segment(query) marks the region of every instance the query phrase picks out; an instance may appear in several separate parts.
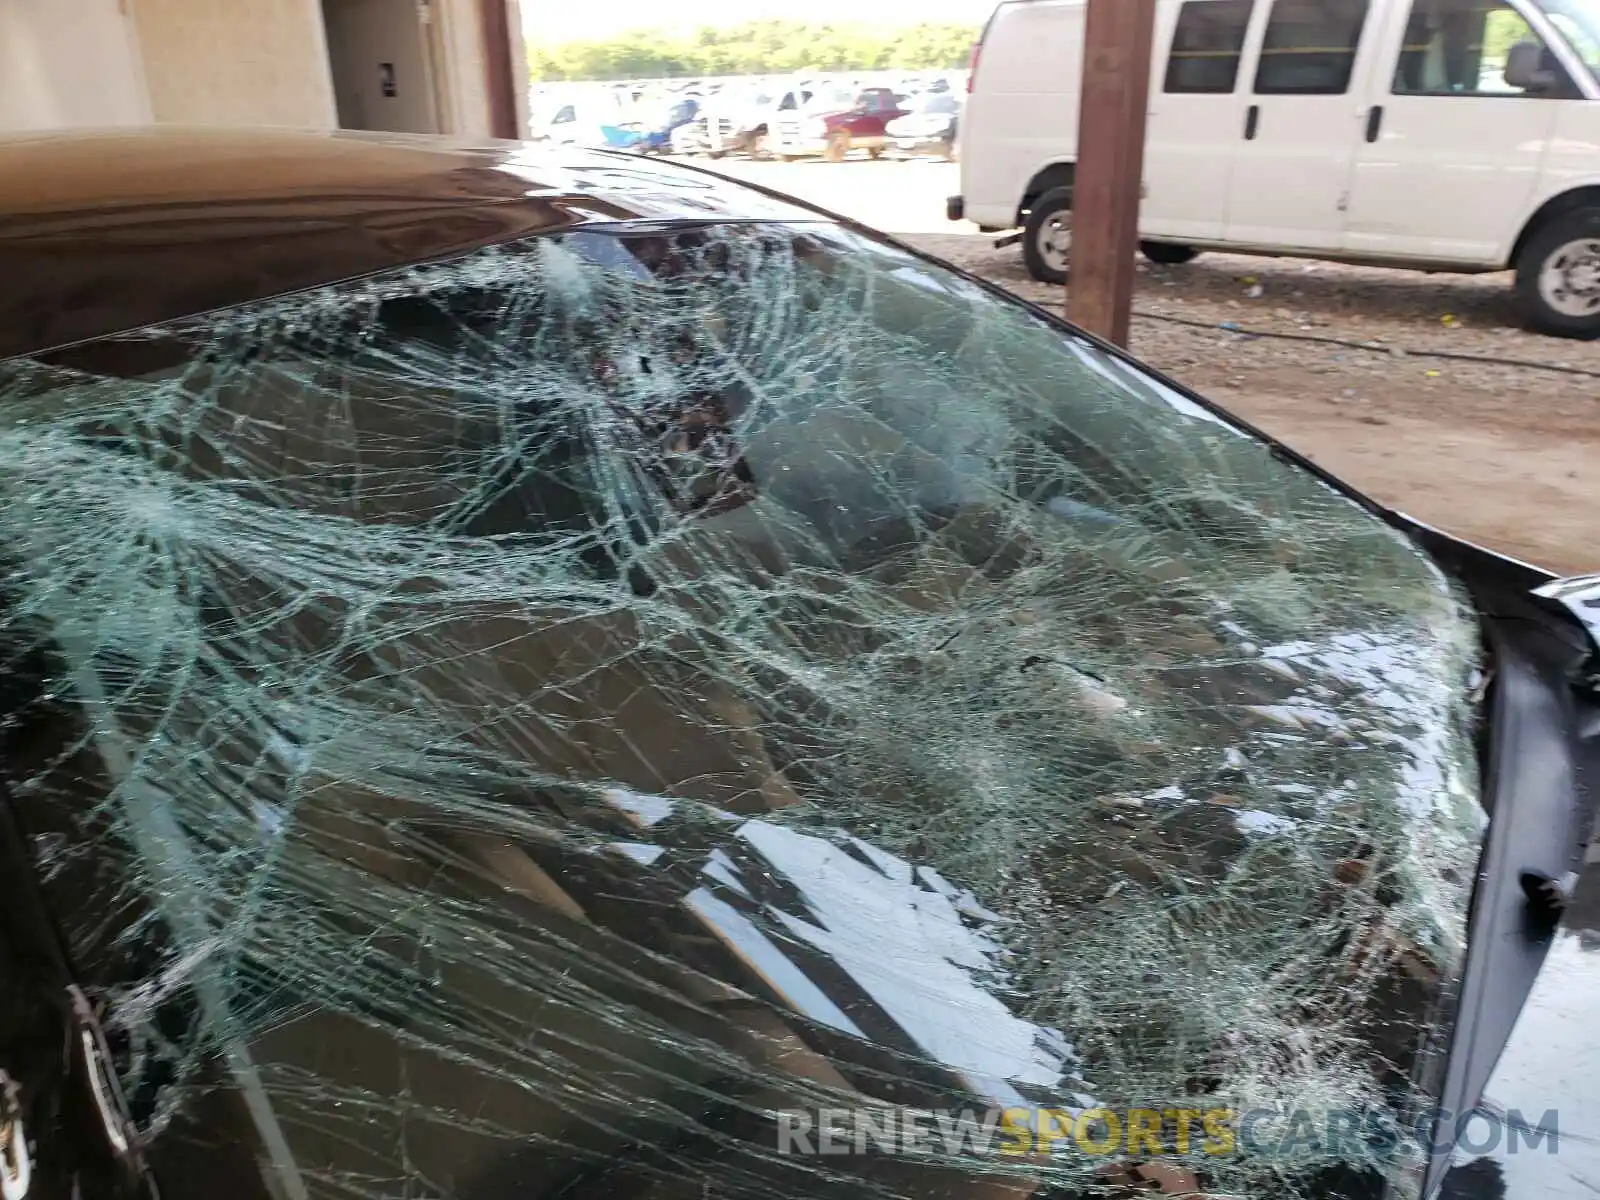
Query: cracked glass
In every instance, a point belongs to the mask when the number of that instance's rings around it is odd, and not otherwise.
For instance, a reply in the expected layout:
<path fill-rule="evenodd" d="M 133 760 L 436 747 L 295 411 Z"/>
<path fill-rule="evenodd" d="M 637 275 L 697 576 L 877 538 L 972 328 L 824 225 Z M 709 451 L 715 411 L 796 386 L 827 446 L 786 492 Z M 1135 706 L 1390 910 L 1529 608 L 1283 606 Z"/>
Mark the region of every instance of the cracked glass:
<path fill-rule="evenodd" d="M 1355 502 L 1200 405 L 1022 305 L 911 253 L 821 223 L 608 228 L 536 239 L 0 365 L 5 780 L 111 1052 L 137 1142 L 153 1156 L 227 1144 L 274 1197 L 1025 1197 L 1152 1185 L 1136 1163 L 1160 1158 L 1165 1189 L 1249 1197 L 1326 1194 L 1330 1177 L 1406 1182 L 1408 1157 L 1365 1140 L 1218 1150 L 1163 1124 L 1155 1142 L 1085 1154 L 1081 1141 L 807 1150 L 790 1135 L 819 1110 L 1007 1113 L 1291 1108 L 1408 1118 L 1436 1083 L 1482 829 L 1475 741 L 1480 637 L 1464 597 L 1419 550 Z"/>

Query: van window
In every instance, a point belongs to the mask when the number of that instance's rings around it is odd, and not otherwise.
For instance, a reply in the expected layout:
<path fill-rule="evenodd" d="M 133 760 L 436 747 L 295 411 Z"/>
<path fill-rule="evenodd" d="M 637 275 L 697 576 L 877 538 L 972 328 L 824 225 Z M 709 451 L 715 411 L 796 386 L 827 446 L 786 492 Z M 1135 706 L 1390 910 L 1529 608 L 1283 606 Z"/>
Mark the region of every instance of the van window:
<path fill-rule="evenodd" d="M 1366 0 L 1276 0 L 1266 31 L 1254 89 L 1257 94 L 1342 94 L 1349 88 L 1356 52 L 1369 7 Z"/>
<path fill-rule="evenodd" d="M 1391 91 L 1401 95 L 1536 95 L 1548 92 L 1531 92 L 1507 81 L 1506 70 L 1512 47 L 1527 43 L 1543 49 L 1545 45 L 1521 14 L 1506 4 L 1485 0 L 1414 0 Z"/>
<path fill-rule="evenodd" d="M 1551 23 L 1600 82 L 1600 0 L 1539 0 L 1540 7 Z"/>
<path fill-rule="evenodd" d="M 1241 54 L 1254 0 L 1189 0 L 1180 8 L 1168 61 L 1164 90 L 1169 93 L 1231 93 L 1235 87 Z"/>

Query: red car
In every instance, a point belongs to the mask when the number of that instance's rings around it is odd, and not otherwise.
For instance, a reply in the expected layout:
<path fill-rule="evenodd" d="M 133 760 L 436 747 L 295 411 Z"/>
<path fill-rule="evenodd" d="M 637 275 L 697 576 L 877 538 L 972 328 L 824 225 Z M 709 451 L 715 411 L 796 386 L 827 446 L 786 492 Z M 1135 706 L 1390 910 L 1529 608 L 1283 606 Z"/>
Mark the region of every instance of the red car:
<path fill-rule="evenodd" d="M 785 115 L 772 123 L 767 146 L 770 153 L 785 159 L 819 156 L 833 162 L 842 161 L 853 149 L 865 149 L 871 157 L 877 158 L 889 144 L 886 125 L 907 112 L 902 99 L 889 87 L 868 87 L 853 96 L 848 92 L 822 91 L 801 111 Z"/>

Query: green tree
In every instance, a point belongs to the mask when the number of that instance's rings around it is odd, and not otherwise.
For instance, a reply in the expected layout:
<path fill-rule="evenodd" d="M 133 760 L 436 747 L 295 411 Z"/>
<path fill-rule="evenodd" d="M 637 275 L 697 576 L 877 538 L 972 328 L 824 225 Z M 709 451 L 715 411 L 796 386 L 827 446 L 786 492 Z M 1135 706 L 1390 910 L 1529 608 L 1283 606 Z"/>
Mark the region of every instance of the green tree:
<path fill-rule="evenodd" d="M 576 41 L 552 45 L 529 42 L 528 59 L 531 76 L 538 81 L 611 80 L 633 78 L 786 73 L 805 70 L 840 71 L 949 69 L 964 66 L 979 30 L 967 25 L 927 23 L 893 29 L 861 23 L 829 24 L 769 19 L 723 28 L 702 27 L 687 34 L 648 29 L 632 30 L 601 41 Z"/>

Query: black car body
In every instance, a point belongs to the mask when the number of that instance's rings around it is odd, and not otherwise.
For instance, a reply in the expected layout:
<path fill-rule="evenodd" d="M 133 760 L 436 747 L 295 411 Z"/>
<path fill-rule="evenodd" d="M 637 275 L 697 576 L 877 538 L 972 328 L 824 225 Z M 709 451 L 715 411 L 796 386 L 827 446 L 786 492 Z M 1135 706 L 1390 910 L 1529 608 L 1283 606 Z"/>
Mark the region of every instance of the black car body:
<path fill-rule="evenodd" d="M 1481 551 L 1384 509 L 1215 407 L 1015 297 L 823 212 L 707 174 L 605 153 L 553 160 L 519 148 L 375 136 L 149 131 L 0 142 L 0 848 L 0 1179 L 27 1197 L 731 1197 L 1318 1196 L 1489 1195 L 1520 1179 L 1541 1198 L 1592 1175 L 1587 1082 L 1528 1075 L 1540 1055 L 1595 1056 L 1572 1004 L 1596 995 L 1577 931 L 1600 880 L 1580 879 L 1597 770 L 1600 589 Z M 1509 1039 L 1485 1117 L 1537 1147 L 1500 1165 L 1479 1128 L 1458 1139 Z"/>

